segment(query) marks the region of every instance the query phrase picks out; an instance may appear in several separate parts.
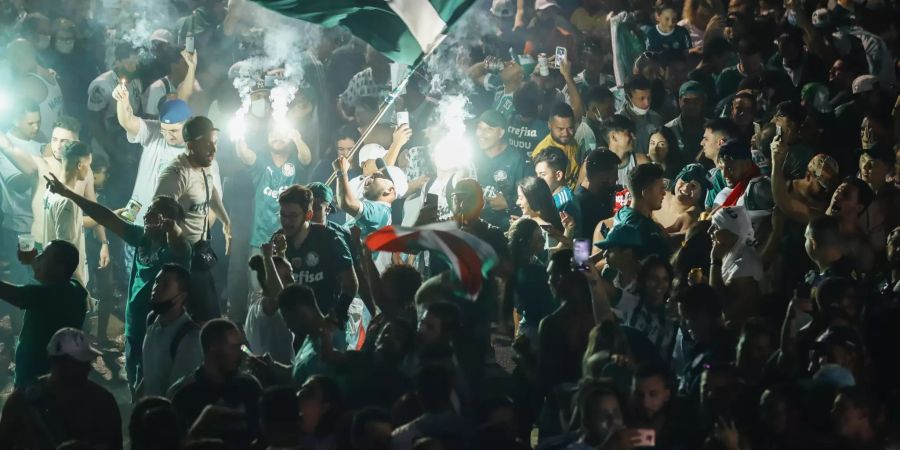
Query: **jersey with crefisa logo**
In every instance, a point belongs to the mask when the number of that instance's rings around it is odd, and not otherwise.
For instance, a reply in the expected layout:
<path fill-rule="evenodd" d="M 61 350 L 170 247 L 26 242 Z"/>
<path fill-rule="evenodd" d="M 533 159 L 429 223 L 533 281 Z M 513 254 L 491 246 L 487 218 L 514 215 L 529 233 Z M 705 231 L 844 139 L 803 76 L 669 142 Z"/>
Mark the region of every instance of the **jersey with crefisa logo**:
<path fill-rule="evenodd" d="M 291 264 L 296 269 L 301 269 L 295 272 L 296 282 L 303 284 L 308 283 L 313 283 L 321 281 L 324 279 L 324 272 L 320 266 L 319 268 L 320 258 L 317 252 L 311 251 L 302 257 L 296 257 L 291 260 Z"/>
<path fill-rule="evenodd" d="M 188 208 L 190 212 L 205 213 L 208 211 L 209 202 L 208 198 L 204 197 L 204 201 L 200 203 L 194 203 Z M 205 174 L 207 184 L 211 189 L 213 185 L 213 176 L 209 173 Z"/>

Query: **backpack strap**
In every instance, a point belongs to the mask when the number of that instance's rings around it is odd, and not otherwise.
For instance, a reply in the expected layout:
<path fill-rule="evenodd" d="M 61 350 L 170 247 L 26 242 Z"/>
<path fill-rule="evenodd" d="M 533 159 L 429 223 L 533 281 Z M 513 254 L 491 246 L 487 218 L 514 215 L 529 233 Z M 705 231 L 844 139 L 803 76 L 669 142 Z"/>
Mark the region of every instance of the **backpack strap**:
<path fill-rule="evenodd" d="M 177 330 L 170 345 L 170 354 L 172 361 L 176 358 L 179 346 L 181 342 L 189 333 L 200 330 L 200 326 L 192 320 L 188 320 Z"/>

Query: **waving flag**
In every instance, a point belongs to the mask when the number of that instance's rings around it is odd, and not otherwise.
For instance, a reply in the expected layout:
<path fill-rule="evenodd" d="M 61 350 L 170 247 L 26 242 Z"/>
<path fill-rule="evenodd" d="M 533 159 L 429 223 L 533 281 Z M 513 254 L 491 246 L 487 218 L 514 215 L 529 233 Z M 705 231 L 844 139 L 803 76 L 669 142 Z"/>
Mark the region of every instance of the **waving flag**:
<path fill-rule="evenodd" d="M 383 251 L 407 253 L 418 253 L 423 250 L 428 250 L 444 256 L 450 265 L 454 274 L 462 283 L 470 300 L 476 298 L 481 290 L 483 281 L 489 270 L 498 262 L 497 254 L 489 244 L 469 233 L 457 229 L 452 222 L 421 227 L 388 226 L 371 233 L 365 240 L 366 247 L 374 251 Z"/>
<path fill-rule="evenodd" d="M 259 5 L 287 16 L 329 27 L 343 25 L 355 35 L 394 61 L 403 64 L 412 65 L 423 55 L 429 54 L 443 40 L 449 28 L 476 0 L 251 0 Z"/>

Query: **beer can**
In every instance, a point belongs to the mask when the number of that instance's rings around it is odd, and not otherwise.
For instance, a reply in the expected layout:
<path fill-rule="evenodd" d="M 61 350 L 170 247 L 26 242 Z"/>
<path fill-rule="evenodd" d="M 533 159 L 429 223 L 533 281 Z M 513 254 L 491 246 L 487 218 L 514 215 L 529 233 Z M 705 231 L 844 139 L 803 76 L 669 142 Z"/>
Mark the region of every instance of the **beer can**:
<path fill-rule="evenodd" d="M 499 71 L 503 69 L 504 67 L 504 62 L 499 60 L 492 60 L 488 62 L 487 61 L 486 66 L 487 70 L 492 71 Z"/>
<path fill-rule="evenodd" d="M 185 50 L 190 53 L 194 53 L 195 51 L 195 39 L 193 33 L 188 33 L 185 37 Z"/>
<path fill-rule="evenodd" d="M 549 61 L 546 53 L 540 53 L 538 56 L 538 61 L 539 73 L 541 77 L 546 77 L 550 75 L 549 66 Z"/>

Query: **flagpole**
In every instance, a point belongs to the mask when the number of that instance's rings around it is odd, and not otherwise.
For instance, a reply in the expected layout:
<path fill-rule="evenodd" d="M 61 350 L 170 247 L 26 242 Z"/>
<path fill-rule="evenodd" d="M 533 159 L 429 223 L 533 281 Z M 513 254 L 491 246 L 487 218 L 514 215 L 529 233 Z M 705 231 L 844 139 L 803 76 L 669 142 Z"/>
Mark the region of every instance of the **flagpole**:
<path fill-rule="evenodd" d="M 378 124 L 388 110 L 403 91 L 412 75 L 424 62 L 427 57 L 431 55 L 433 51 L 423 55 L 407 73 L 398 85 L 394 89 L 390 95 L 382 105 L 374 118 L 368 125 L 355 144 L 347 158 L 352 160 L 353 157 L 361 147 L 365 140 Z M 328 179 L 325 184 L 330 186 L 337 178 L 338 173 L 336 169 Z"/>

